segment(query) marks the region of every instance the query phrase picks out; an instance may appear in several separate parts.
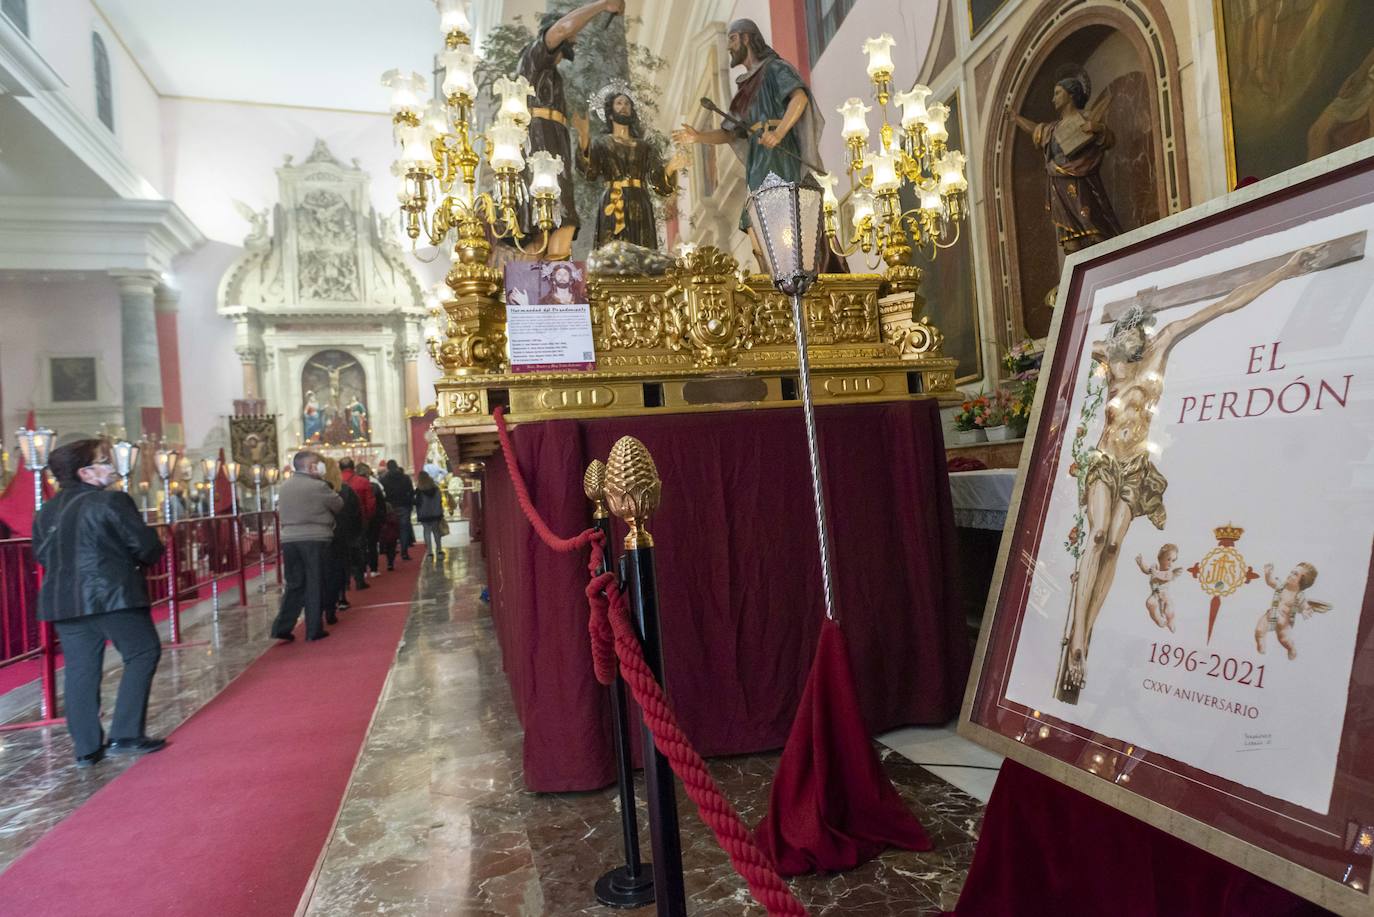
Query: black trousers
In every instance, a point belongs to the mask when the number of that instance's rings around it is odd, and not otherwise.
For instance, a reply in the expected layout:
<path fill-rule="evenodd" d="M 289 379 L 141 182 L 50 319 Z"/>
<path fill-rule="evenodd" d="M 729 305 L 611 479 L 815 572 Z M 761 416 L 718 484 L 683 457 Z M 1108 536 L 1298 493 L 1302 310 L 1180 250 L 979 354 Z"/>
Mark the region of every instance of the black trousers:
<path fill-rule="evenodd" d="M 413 507 L 409 506 L 401 506 L 396 508 L 399 525 L 399 539 L 400 549 L 403 559 L 408 559 L 410 549 L 417 541 L 412 521 Z"/>
<path fill-rule="evenodd" d="M 322 607 L 326 620 L 334 617 L 340 602 L 343 598 L 347 585 L 348 567 L 350 552 L 349 545 L 337 542 L 330 542 L 325 551 Z"/>
<path fill-rule="evenodd" d="M 365 585 L 366 562 L 363 545 L 363 536 L 359 537 L 348 545 L 348 573 L 352 575 L 356 589 L 362 589 Z"/>
<path fill-rule="evenodd" d="M 62 644 L 65 666 L 65 706 L 67 723 L 78 757 L 94 753 L 104 745 L 100 716 L 101 704 L 100 692 L 106 641 L 112 642 L 122 658 L 123 666 L 110 733 L 111 740 L 136 739 L 144 735 L 150 688 L 161 654 L 161 641 L 147 608 L 104 613 L 54 622 Z"/>
<path fill-rule="evenodd" d="M 330 543 L 323 541 L 283 542 L 282 549 L 285 578 L 285 585 L 279 613 L 272 626 L 272 636 L 284 636 L 292 632 L 303 610 L 305 618 L 307 639 L 317 637 L 323 632 L 322 619 L 325 558 Z"/>

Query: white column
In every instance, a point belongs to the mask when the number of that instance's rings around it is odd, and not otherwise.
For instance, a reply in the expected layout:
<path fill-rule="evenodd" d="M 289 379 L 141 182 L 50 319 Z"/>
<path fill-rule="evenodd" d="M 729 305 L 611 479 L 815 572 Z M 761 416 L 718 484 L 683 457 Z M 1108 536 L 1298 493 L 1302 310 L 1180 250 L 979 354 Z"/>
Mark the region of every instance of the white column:
<path fill-rule="evenodd" d="M 162 277 L 154 271 L 117 270 L 111 272 L 119 287 L 121 306 L 122 389 L 124 424 L 128 436 L 135 441 L 143 435 L 141 408 L 162 408 L 163 398 L 154 300 L 156 290 Z"/>

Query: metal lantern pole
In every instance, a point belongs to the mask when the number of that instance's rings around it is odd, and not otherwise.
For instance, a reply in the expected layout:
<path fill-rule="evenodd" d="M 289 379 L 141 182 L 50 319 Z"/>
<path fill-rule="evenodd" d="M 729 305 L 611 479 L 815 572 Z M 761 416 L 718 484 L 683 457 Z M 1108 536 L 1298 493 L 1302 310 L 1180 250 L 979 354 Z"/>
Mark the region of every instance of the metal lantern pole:
<path fill-rule="evenodd" d="M 21 426 L 17 432 L 20 447 L 27 467 L 34 473 L 34 510 L 35 514 L 41 509 L 43 502 L 43 478 L 55 437 L 54 430 L 44 427 L 31 430 Z"/>
<path fill-rule="evenodd" d="M 235 564 L 238 570 L 241 606 L 247 604 L 247 585 L 242 553 L 242 538 L 238 498 L 238 481 L 242 465 L 234 460 L 223 465 L 231 495 L 232 535 Z"/>
<path fill-rule="evenodd" d="M 830 543 L 807 346 L 807 321 L 803 296 L 816 279 L 822 250 L 826 243 L 821 189 L 782 180 L 771 173 L 749 200 L 751 220 L 759 237 L 775 288 L 791 298 L 798 354 L 799 386 L 801 391 L 820 557 L 825 613 L 828 619 L 835 620 Z"/>
<path fill-rule="evenodd" d="M 129 492 L 129 479 L 137 462 L 140 451 L 138 445 L 122 440 L 113 444 L 111 449 L 116 471 L 120 475 L 123 491 Z"/>
<path fill-rule="evenodd" d="M 250 467 L 255 497 L 257 530 L 260 559 L 260 591 L 266 593 L 266 555 L 265 532 L 262 513 L 261 487 L 264 479 L 264 469 L 262 465 L 256 463 Z"/>
<path fill-rule="evenodd" d="M 173 450 L 159 449 L 154 455 L 156 470 L 163 483 L 164 501 L 164 509 L 163 513 L 164 521 L 170 525 L 174 520 L 172 505 L 171 479 L 175 471 L 180 458 L 179 454 Z"/>
<path fill-rule="evenodd" d="M 216 620 L 219 615 L 219 563 L 220 559 L 219 524 L 215 519 L 216 511 L 215 501 L 216 491 L 216 480 L 218 469 L 218 458 L 210 457 L 202 460 L 201 464 L 203 481 L 205 485 L 208 499 L 208 510 L 206 514 L 209 521 L 208 538 L 210 549 L 209 565 L 210 569 L 212 598 L 212 614 Z"/>

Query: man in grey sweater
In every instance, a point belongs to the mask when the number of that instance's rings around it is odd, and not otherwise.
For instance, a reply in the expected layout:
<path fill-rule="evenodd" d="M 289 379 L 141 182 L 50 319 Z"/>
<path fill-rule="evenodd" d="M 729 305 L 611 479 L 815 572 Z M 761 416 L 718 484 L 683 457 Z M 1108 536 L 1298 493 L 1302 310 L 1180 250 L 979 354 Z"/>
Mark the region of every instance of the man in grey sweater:
<path fill-rule="evenodd" d="M 301 450 L 293 458 L 294 474 L 280 485 L 278 507 L 285 585 L 279 613 L 270 631 L 275 639 L 287 642 L 294 640 L 293 631 L 303 608 L 305 617 L 307 642 L 328 637 L 322 622 L 323 579 L 325 556 L 334 531 L 335 515 L 342 509 L 342 499 L 322 478 L 326 467 L 320 454 Z"/>

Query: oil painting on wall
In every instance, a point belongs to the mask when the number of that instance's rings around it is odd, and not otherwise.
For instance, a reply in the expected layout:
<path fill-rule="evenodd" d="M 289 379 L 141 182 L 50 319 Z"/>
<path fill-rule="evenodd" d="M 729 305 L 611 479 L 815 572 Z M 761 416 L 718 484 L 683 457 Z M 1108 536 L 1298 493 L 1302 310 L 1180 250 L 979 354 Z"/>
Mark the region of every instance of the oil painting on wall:
<path fill-rule="evenodd" d="M 1264 178 L 1374 136 L 1374 4 L 1364 0 L 1215 0 L 1218 20 L 1217 41 L 1227 102 L 1224 108 L 1230 154 L 1228 164 L 1232 184 L 1247 177 Z"/>

